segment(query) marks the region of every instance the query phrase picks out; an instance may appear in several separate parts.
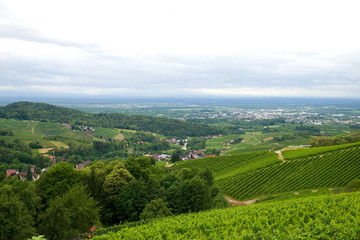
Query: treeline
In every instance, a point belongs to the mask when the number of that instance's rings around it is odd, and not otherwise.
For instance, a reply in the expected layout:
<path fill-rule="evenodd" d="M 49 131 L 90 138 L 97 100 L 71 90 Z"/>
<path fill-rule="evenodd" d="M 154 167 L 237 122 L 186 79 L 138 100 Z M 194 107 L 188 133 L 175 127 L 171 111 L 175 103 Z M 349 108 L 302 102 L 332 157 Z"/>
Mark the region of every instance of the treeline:
<path fill-rule="evenodd" d="M 7 169 L 14 169 L 20 172 L 26 171 L 31 165 L 36 165 L 35 172 L 40 173 L 42 168 L 47 167 L 49 163 L 49 159 L 45 157 L 41 156 L 37 154 L 33 154 L 31 146 L 36 143 L 25 144 L 24 142 L 18 139 L 14 139 L 16 140 L 6 142 L 6 141 L 0 139 L 0 175 L 5 175 Z"/>
<path fill-rule="evenodd" d="M 57 106 L 42 103 L 22 102 L 17 102 L 0 108 L 0 118 L 27 120 L 32 120 L 54 122 L 60 122 L 69 123 L 72 125 L 83 125 L 95 127 L 115 128 L 128 129 L 158 133 L 170 137 L 184 138 L 188 136 L 202 136 L 219 134 L 224 132 L 224 129 L 218 128 L 196 123 L 182 121 L 173 119 L 149 117 L 140 115 L 110 114 L 106 114 L 102 113 L 98 114 L 94 114 Z"/>
<path fill-rule="evenodd" d="M 0 129 L 0 136 L 13 136 L 13 132 L 5 129 Z"/>
<path fill-rule="evenodd" d="M 101 141 L 96 140 L 92 141 L 83 141 L 75 140 L 62 136 L 49 136 L 43 137 L 47 140 L 54 140 L 63 142 L 68 146 L 67 148 L 61 147 L 55 147 L 49 151 L 48 155 L 54 155 L 58 161 L 62 159 L 74 166 L 85 161 L 98 159 L 105 160 L 109 160 L 124 159 L 130 156 L 141 156 L 148 153 L 159 153 L 165 150 L 172 149 L 168 141 L 156 138 L 151 134 L 135 133 L 126 141 L 111 140 Z M 38 151 L 33 151 L 43 147 L 38 141 L 27 143 L 18 139 L 14 139 L 12 140 L 0 140 L 0 174 L 5 175 L 7 169 L 14 169 L 19 172 L 24 172 L 30 166 L 36 165 L 35 166 L 36 173 L 40 173 L 42 168 L 48 167 L 50 163 L 49 158 L 38 153 Z M 138 142 L 142 138 L 151 142 Z M 129 152 L 131 149 L 131 155 Z"/>
<path fill-rule="evenodd" d="M 295 127 L 295 133 L 291 134 L 285 134 L 281 136 L 278 136 L 274 137 L 274 141 L 283 142 L 283 141 L 292 140 L 298 138 L 308 138 L 314 136 L 319 136 L 321 135 L 321 131 L 318 127 L 309 125 L 300 125 Z M 265 127 L 264 130 L 266 129 Z M 268 131 L 270 130 L 265 130 Z"/>
<path fill-rule="evenodd" d="M 272 126 L 285 123 L 285 119 L 281 118 L 275 119 L 260 119 L 248 121 L 244 120 L 237 120 L 225 118 L 206 118 L 204 119 L 190 119 L 187 121 L 191 122 L 205 124 L 221 124 L 226 123 L 226 125 L 228 125 L 227 129 L 228 129 L 233 133 L 240 134 L 244 134 L 246 130 L 253 131 L 261 131 L 264 127 L 268 126 Z"/>
<path fill-rule="evenodd" d="M 202 138 L 190 138 L 187 143 L 187 149 L 192 150 L 198 150 L 205 149 L 206 147 L 206 139 Z"/>
<path fill-rule="evenodd" d="M 310 144 L 314 147 L 330 146 L 337 145 L 345 144 L 349 143 L 360 142 L 360 132 L 355 132 L 353 133 L 338 137 L 314 137 L 310 140 Z"/>
<path fill-rule="evenodd" d="M 128 158 L 130 155 L 135 156 L 140 156 L 151 153 L 159 153 L 171 149 L 170 143 L 165 140 L 156 138 L 151 134 L 136 133 L 132 135 L 126 140 L 115 140 L 109 139 L 105 141 L 100 141 L 96 140 L 92 141 L 77 141 L 61 136 L 49 136 L 44 138 L 48 140 L 56 140 L 67 144 L 69 148 L 54 148 L 53 152 L 57 158 L 62 158 L 73 164 L 77 164 L 87 160 L 91 160 L 100 159 L 104 160 L 106 159 L 110 160 Z M 140 140 L 143 136 L 145 141 L 147 140 L 150 142 L 145 142 Z M 149 137 L 150 134 L 153 137 Z"/>
<path fill-rule="evenodd" d="M 191 212 L 195 212 L 215 208 L 226 207 L 227 203 L 220 193 L 218 188 L 214 186 L 214 179 L 211 172 L 207 170 L 185 169 L 175 171 L 155 166 L 155 159 L 144 157 L 136 158 L 132 157 L 123 162 L 117 161 L 95 161 L 88 167 L 81 170 L 76 170 L 69 163 L 59 163 L 43 173 L 37 181 L 23 181 L 12 178 L 5 179 L 0 182 L 0 231 L 1 239 L 27 239 L 40 234 L 49 239 L 68 239 L 90 231 L 90 227 L 112 226 L 116 224 Z"/>

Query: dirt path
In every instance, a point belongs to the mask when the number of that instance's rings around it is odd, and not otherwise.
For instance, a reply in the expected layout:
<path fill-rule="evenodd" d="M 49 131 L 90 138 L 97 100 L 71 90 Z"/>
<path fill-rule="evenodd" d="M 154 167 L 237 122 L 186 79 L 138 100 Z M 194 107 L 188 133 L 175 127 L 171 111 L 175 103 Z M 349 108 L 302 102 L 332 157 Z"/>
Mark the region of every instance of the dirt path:
<path fill-rule="evenodd" d="M 35 122 L 37 123 L 33 126 L 32 130 L 32 134 L 35 135 L 34 132 L 35 127 L 39 124 L 39 122 Z"/>
<path fill-rule="evenodd" d="M 257 199 L 253 199 L 248 201 L 238 201 L 228 196 L 224 195 L 224 198 L 229 202 L 230 206 L 236 206 L 249 205 L 255 202 L 256 202 Z"/>
<path fill-rule="evenodd" d="M 182 150 L 187 150 L 187 142 L 185 142 L 183 148 L 182 146 Z"/>
<path fill-rule="evenodd" d="M 120 133 L 118 134 L 114 137 L 114 139 L 119 140 L 120 140 L 120 141 L 125 139 L 123 135 L 123 134 Z"/>
<path fill-rule="evenodd" d="M 282 153 L 282 152 L 284 149 L 280 150 L 274 152 L 277 153 L 280 160 L 282 160 L 283 163 L 286 161 L 283 156 Z"/>

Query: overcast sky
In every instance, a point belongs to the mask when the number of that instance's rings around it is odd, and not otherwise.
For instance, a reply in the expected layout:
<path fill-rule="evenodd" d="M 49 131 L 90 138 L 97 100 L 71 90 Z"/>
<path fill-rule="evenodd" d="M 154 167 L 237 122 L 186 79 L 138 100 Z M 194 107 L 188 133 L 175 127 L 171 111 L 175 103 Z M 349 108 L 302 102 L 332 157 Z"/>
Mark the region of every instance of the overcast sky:
<path fill-rule="evenodd" d="M 138 0 L 125 1 L 57 0 L 0 0 L 0 96 L 110 96 L 123 97 L 212 96 L 242 97 L 247 96 L 333 97 L 360 97 L 360 1 L 303 0 L 297 1 L 288 0 L 240 1 L 182 0 L 178 1 Z"/>

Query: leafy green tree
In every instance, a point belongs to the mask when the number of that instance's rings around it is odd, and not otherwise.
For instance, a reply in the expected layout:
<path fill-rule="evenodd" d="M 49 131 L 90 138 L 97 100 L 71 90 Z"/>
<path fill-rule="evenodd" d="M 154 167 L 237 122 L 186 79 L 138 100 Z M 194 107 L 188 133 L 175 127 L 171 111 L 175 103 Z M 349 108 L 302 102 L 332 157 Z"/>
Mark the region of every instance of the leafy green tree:
<path fill-rule="evenodd" d="M 130 174 L 130 172 L 124 167 L 123 163 L 115 166 L 113 170 L 106 176 L 103 186 L 103 189 L 109 198 L 115 198 L 118 194 L 122 187 L 127 184 L 135 178 Z"/>
<path fill-rule="evenodd" d="M 20 201 L 24 203 L 28 211 L 33 217 L 35 219 L 36 219 L 41 206 L 41 201 L 40 197 L 36 194 L 35 186 L 35 182 L 31 181 L 32 182 L 19 180 L 12 178 L 5 182 L 5 184 L 11 185 L 13 192 L 17 195 L 20 200 Z"/>
<path fill-rule="evenodd" d="M 192 212 L 195 212 L 208 209 L 211 207 L 211 201 L 212 201 L 210 188 L 209 187 L 205 181 L 197 176 L 193 178 L 185 181 L 183 184 L 182 193 L 183 191 L 183 200 L 186 204 L 188 210 Z"/>
<path fill-rule="evenodd" d="M 224 208 L 229 207 L 229 202 L 224 198 L 223 194 L 219 193 L 213 198 L 212 205 L 212 209 Z"/>
<path fill-rule="evenodd" d="M 67 239 L 75 236 L 80 233 L 88 232 L 91 226 L 99 223 L 99 214 L 100 210 L 97 203 L 86 191 L 84 187 L 76 186 L 63 196 L 55 198 L 54 200 L 50 202 L 49 206 L 45 212 L 41 217 L 41 222 L 39 228 L 41 232 L 51 239 Z"/>
<path fill-rule="evenodd" d="M 143 210 L 148 202 L 150 201 L 149 198 L 146 185 L 143 181 L 137 180 L 131 182 L 127 185 L 122 188 L 117 197 L 115 204 L 115 206 L 117 217 L 116 222 L 124 221 L 137 221 L 140 219 L 140 215 Z"/>
<path fill-rule="evenodd" d="M 45 167 L 46 165 L 46 163 L 48 160 L 49 159 L 43 156 L 40 155 L 36 156 L 35 161 L 36 168 L 37 167 L 39 167 L 41 169 Z"/>
<path fill-rule="evenodd" d="M 352 191 L 359 191 L 360 189 L 360 179 L 354 179 L 352 180 L 348 183 L 346 187 Z"/>
<path fill-rule="evenodd" d="M 211 171 L 207 168 L 203 170 L 199 173 L 200 178 L 204 179 L 208 185 L 209 187 L 213 186 L 214 182 L 214 177 Z"/>
<path fill-rule="evenodd" d="M 151 174 L 154 167 L 152 163 L 150 158 L 146 157 L 141 157 L 137 158 L 131 157 L 125 161 L 126 170 L 127 168 L 131 175 L 135 177 L 135 179 L 142 179 L 146 181 L 150 178 L 149 177 Z"/>
<path fill-rule="evenodd" d="M 174 151 L 171 157 L 171 161 L 170 159 L 171 163 L 175 163 L 176 162 L 181 161 L 181 159 L 179 155 L 175 152 Z"/>
<path fill-rule="evenodd" d="M 47 171 L 41 174 L 40 178 L 36 182 L 37 189 L 38 193 L 43 200 L 48 203 L 52 199 L 56 197 L 64 194 L 77 183 L 78 179 L 78 175 L 72 165 L 67 163 L 58 163 Z"/>
<path fill-rule="evenodd" d="M 32 178 L 31 165 L 28 165 L 26 169 L 26 174 L 27 172 L 26 178 L 28 181 L 32 181 L 33 179 Z"/>
<path fill-rule="evenodd" d="M 13 136 L 13 132 L 5 129 L 0 129 L 0 136 Z"/>
<path fill-rule="evenodd" d="M 182 178 L 182 180 L 174 182 L 170 187 L 166 189 L 165 194 L 165 199 L 174 214 L 184 213 L 191 212 L 195 212 L 203 210 L 210 209 L 212 205 L 212 198 L 211 189 L 205 180 L 200 178 L 198 175 L 196 175 L 190 178 Z M 190 175 L 186 175 L 189 177 Z"/>
<path fill-rule="evenodd" d="M 29 147 L 33 149 L 37 149 L 42 148 L 42 145 L 37 141 L 35 142 L 33 142 L 29 143 Z"/>
<path fill-rule="evenodd" d="M 80 163 L 83 162 L 83 158 L 81 156 L 77 155 L 73 155 L 69 157 L 67 161 L 69 163 L 75 165 Z"/>
<path fill-rule="evenodd" d="M 196 168 L 182 168 L 178 173 L 178 174 L 182 180 L 185 180 L 194 178 L 198 173 L 198 169 Z"/>
<path fill-rule="evenodd" d="M 188 209 L 187 202 L 184 202 L 184 195 L 183 186 L 182 182 L 179 181 L 175 181 L 170 187 L 166 189 L 165 194 L 165 200 L 168 204 L 168 205 L 171 209 L 171 211 L 175 214 L 179 214 L 188 212 L 187 209 Z"/>
<path fill-rule="evenodd" d="M 60 197 L 52 200 L 49 206 L 44 214 L 39 216 L 40 222 L 39 229 L 40 233 L 44 234 L 47 238 L 54 239 L 66 239 L 72 236 L 71 227 L 71 223 L 70 214 L 69 210 L 64 207 Z"/>
<path fill-rule="evenodd" d="M 153 200 L 148 204 L 147 204 L 144 210 L 141 214 L 140 216 L 141 220 L 148 220 L 148 219 L 164 217 L 171 216 L 173 215 L 171 211 L 167 206 L 167 203 L 165 202 L 161 199 L 155 199 L 157 200 Z"/>
<path fill-rule="evenodd" d="M 14 191 L 13 187 L 5 183 L 0 189 L 0 239 L 7 239 L 18 240 L 26 239 L 36 234 L 35 228 L 34 227 L 35 223 L 34 219 L 31 215 L 27 209 L 25 204 L 22 202 Z"/>

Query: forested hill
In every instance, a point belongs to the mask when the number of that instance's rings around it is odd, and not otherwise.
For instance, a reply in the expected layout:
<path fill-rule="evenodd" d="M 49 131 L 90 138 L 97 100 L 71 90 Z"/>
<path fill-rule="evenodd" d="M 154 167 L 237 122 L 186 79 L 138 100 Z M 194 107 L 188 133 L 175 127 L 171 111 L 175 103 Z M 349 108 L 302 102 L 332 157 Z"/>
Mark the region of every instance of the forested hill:
<path fill-rule="evenodd" d="M 54 122 L 60 122 L 69 123 L 73 125 L 84 125 L 98 127 L 129 129 L 157 133 L 170 137 L 202 136 L 219 134 L 224 132 L 225 129 L 216 128 L 202 124 L 193 123 L 172 119 L 151 117 L 138 115 L 128 115 L 116 113 L 108 114 L 96 114 L 88 113 L 77 110 L 61 107 L 43 103 L 37 103 L 27 102 L 23 101 L 10 104 L 4 107 L 0 107 L 0 118 L 24 120 L 32 120 Z"/>

